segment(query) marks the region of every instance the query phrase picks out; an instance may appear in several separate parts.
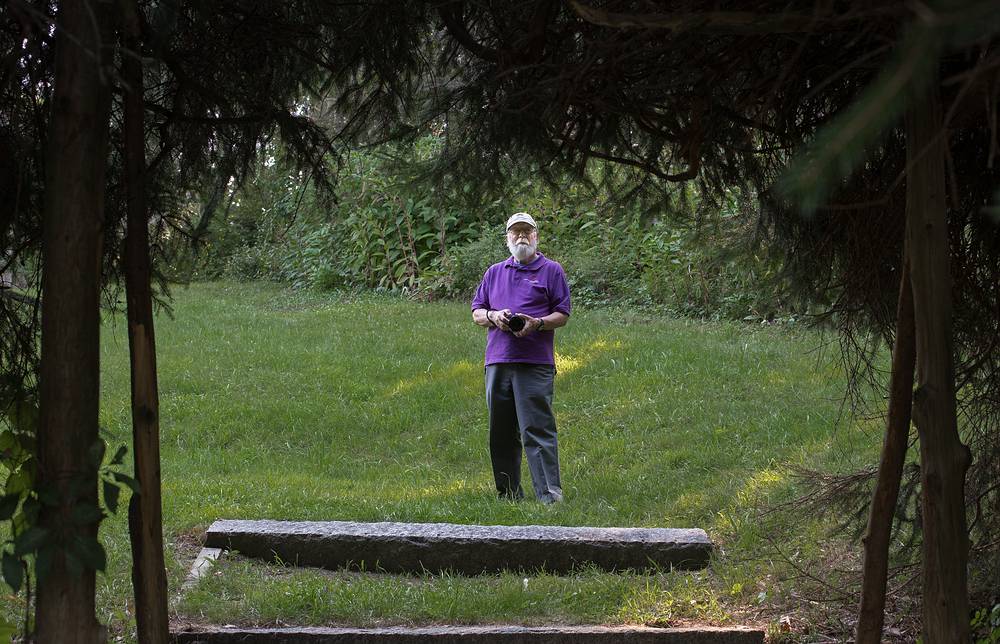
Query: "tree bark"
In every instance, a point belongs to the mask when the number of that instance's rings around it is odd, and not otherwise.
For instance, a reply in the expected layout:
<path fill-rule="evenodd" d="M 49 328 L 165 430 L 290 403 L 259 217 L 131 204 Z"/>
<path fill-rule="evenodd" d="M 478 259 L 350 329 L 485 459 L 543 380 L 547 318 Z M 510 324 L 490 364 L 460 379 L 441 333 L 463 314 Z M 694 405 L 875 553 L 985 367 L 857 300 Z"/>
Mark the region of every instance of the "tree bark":
<path fill-rule="evenodd" d="M 889 548 L 894 512 L 896 506 L 908 442 L 911 418 L 915 354 L 913 297 L 910 278 L 908 255 L 904 252 L 898 299 L 896 337 L 893 353 L 886 430 L 864 543 L 863 583 L 856 635 L 857 644 L 877 644 L 882 641 Z"/>
<path fill-rule="evenodd" d="M 135 0 L 121 0 L 124 27 L 122 73 L 126 87 L 124 112 L 127 225 L 124 255 L 131 375 L 134 471 L 141 491 L 132 495 L 129 505 L 129 531 L 133 557 L 132 572 L 138 640 L 144 644 L 166 644 L 169 639 L 166 576 L 163 551 L 159 441 L 159 411 L 154 327 L 152 305 L 145 172 L 145 146 L 143 90 L 144 86 L 141 56 L 141 28 Z"/>
<path fill-rule="evenodd" d="M 74 521 L 74 510 L 82 506 L 97 507 L 97 465 L 91 455 L 98 438 L 100 295 L 101 246 L 110 103 L 109 73 L 103 67 L 111 20 L 104 2 L 64 1 L 59 4 L 55 51 L 55 82 L 49 140 L 43 233 L 43 285 L 38 446 L 39 467 L 37 489 L 54 492 L 59 503 L 43 505 L 39 522 L 62 547 L 79 539 L 96 540 L 99 520 Z M 39 577 L 36 608 L 36 641 L 41 644 L 90 644 L 104 638 L 95 616 L 95 571 L 89 568 L 77 575 L 64 547 L 55 550 L 47 573 Z"/>
<path fill-rule="evenodd" d="M 935 76 L 928 84 L 928 89 L 917 97 L 906 116 L 907 174 L 907 246 L 909 251 L 914 302 L 915 334 L 917 358 L 917 388 L 914 394 L 914 417 L 920 438 L 923 527 L 923 600 L 922 613 L 924 640 L 927 644 L 967 642 L 970 637 L 967 585 L 968 540 L 965 511 L 964 480 L 971 456 L 958 435 L 953 357 L 951 285 L 945 194 L 944 148 L 946 137 L 939 135 L 943 126 L 938 80 Z"/>

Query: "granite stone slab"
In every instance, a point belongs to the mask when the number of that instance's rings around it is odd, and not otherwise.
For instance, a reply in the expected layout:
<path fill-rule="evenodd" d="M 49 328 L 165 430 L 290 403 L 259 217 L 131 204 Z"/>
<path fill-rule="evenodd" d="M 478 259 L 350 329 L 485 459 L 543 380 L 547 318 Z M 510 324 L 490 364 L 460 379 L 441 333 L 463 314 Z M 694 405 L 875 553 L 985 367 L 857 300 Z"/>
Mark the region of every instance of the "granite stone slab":
<path fill-rule="evenodd" d="M 171 638 L 178 644 L 365 644 L 399 642 L 406 644 L 621 644 L 764 644 L 764 631 L 740 627 L 728 628 L 699 627 L 693 628 L 608 627 L 594 626 L 534 627 L 512 626 L 445 626 L 441 627 L 407 628 L 402 627 L 367 629 L 345 628 L 287 628 L 257 629 L 215 628 L 173 633 Z"/>
<path fill-rule="evenodd" d="M 290 564 L 336 569 L 347 566 L 397 573 L 431 571 L 448 571 L 471 575 L 505 570 L 542 570 L 564 572 L 590 563 L 604 570 L 696 568 L 707 566 L 713 544 L 702 529 L 561 527 L 557 526 L 490 526 L 437 523 L 365 523 L 336 521 L 314 522 L 220 520 L 212 524 L 207 533 L 205 546 L 234 550 L 246 556 L 280 560 Z"/>

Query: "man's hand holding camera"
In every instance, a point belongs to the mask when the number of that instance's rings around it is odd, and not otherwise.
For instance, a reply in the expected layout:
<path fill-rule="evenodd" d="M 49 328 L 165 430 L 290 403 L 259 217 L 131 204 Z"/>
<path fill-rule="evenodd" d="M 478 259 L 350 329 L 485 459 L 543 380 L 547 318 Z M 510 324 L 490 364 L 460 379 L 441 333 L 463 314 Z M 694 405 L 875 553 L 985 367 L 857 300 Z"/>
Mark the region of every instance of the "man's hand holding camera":
<path fill-rule="evenodd" d="M 488 311 L 487 316 L 489 321 L 500 330 L 510 332 L 519 338 L 529 335 L 542 327 L 542 319 L 519 313 L 515 314 L 509 309 L 503 309 Z"/>
<path fill-rule="evenodd" d="M 535 318 L 526 314 L 517 313 L 515 317 L 523 322 L 519 324 L 515 323 L 513 318 L 508 324 L 515 336 L 521 338 L 529 335 L 541 329 L 543 323 L 540 318 Z"/>
<path fill-rule="evenodd" d="M 501 309 L 499 310 L 487 310 L 487 319 L 496 327 L 503 331 L 512 331 L 508 325 L 508 321 L 514 316 L 510 309 Z"/>

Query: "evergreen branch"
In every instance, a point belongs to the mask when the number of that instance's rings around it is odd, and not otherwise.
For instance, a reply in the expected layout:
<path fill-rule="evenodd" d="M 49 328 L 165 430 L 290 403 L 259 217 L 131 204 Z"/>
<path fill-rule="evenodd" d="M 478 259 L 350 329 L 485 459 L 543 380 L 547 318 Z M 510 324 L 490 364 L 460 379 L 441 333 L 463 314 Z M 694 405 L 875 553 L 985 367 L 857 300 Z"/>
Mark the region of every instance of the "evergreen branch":
<path fill-rule="evenodd" d="M 792 160 L 779 186 L 781 192 L 792 199 L 806 213 L 813 213 L 834 184 L 850 174 L 876 139 L 901 116 L 909 102 L 909 97 L 932 76 L 933 66 L 938 64 L 941 46 L 938 33 L 919 22 L 908 29 L 894 63 L 870 85 L 847 111 L 822 129 L 805 151 Z"/>
<path fill-rule="evenodd" d="M 799 33 L 809 33 L 821 29 L 826 30 L 850 27 L 849 23 L 880 17 L 894 16 L 900 13 L 896 6 L 868 11 L 861 11 L 840 15 L 818 15 L 788 12 L 769 14 L 746 11 L 720 11 L 697 13 L 666 13 L 632 14 L 611 12 L 582 4 L 579 0 L 570 0 L 570 4 L 576 14 L 585 21 L 595 25 L 619 29 L 647 29 L 728 35 Z"/>

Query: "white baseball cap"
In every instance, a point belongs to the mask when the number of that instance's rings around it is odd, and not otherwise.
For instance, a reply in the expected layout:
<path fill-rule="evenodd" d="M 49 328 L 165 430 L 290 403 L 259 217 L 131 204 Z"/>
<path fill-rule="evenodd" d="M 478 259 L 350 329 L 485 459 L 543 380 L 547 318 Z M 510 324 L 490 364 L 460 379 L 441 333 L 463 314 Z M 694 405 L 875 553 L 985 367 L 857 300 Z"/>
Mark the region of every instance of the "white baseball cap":
<path fill-rule="evenodd" d="M 514 225 L 518 223 L 526 223 L 528 224 L 537 230 L 537 226 L 532 216 L 525 212 L 514 213 L 507 221 L 506 228 L 508 230 Z"/>

